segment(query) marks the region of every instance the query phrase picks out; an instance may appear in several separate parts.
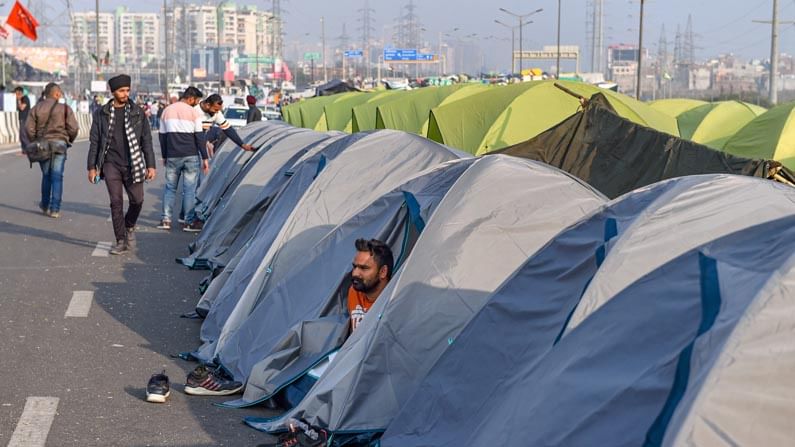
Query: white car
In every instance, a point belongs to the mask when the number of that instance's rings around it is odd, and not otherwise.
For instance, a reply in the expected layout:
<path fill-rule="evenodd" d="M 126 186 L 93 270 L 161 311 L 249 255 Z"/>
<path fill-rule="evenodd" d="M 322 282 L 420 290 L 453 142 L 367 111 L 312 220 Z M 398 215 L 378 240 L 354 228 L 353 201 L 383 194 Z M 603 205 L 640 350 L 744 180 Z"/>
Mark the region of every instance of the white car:
<path fill-rule="evenodd" d="M 233 128 L 238 128 L 246 126 L 247 122 L 246 115 L 247 117 L 248 108 L 235 105 L 228 107 L 223 111 L 224 116 Z"/>
<path fill-rule="evenodd" d="M 262 121 L 269 120 L 282 120 L 282 116 L 280 112 L 276 108 L 268 106 L 269 107 L 261 107 L 260 109 L 262 113 Z"/>

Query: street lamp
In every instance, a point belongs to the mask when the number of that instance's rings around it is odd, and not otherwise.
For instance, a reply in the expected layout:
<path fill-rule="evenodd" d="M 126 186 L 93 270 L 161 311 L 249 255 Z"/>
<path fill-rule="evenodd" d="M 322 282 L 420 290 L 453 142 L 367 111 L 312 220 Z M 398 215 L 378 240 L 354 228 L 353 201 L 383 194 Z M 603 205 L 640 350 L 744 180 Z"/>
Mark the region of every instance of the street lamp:
<path fill-rule="evenodd" d="M 515 73 L 515 31 L 518 26 L 512 26 L 504 23 L 499 20 L 495 19 L 494 22 L 510 29 L 511 29 L 511 40 L 512 44 L 511 49 L 511 60 L 512 64 L 511 69 L 511 74 Z M 532 21 L 528 21 L 521 24 L 521 26 L 531 24 L 534 22 Z"/>
<path fill-rule="evenodd" d="M 522 31 L 525 18 L 535 14 L 543 11 L 543 9 L 541 8 L 526 14 L 517 14 L 510 11 L 504 8 L 499 8 L 499 10 L 515 17 L 518 19 L 519 35 L 519 50 L 520 54 L 519 59 L 519 73 L 521 74 L 523 67 L 523 35 Z"/>

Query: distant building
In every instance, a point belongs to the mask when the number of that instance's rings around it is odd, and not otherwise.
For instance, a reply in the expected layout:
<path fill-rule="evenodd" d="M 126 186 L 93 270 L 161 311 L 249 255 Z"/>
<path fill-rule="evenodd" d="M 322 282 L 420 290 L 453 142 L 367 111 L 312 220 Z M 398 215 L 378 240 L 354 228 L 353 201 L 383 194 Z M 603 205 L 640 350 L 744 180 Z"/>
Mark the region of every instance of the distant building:
<path fill-rule="evenodd" d="M 116 54 L 115 23 L 115 15 L 111 13 L 99 13 L 98 15 L 94 12 L 73 12 L 71 32 L 71 41 L 75 52 L 78 52 L 76 59 L 87 61 L 92 59 L 92 55 L 101 59 L 108 53 L 112 54 Z M 97 34 L 97 22 L 99 26 Z"/>
<path fill-rule="evenodd" d="M 160 17 L 154 13 L 130 13 L 125 7 L 121 7 L 116 10 L 115 19 L 116 24 L 115 37 L 115 46 L 116 50 L 114 56 L 119 64 L 147 64 L 161 57 L 160 32 Z"/>

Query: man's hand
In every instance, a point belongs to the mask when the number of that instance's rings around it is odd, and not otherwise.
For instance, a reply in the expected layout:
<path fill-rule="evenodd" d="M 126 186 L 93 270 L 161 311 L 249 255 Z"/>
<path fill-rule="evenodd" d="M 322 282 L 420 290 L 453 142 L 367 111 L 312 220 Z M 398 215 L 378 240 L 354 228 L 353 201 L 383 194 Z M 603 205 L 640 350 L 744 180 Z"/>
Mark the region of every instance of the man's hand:
<path fill-rule="evenodd" d="M 201 165 L 201 169 L 203 174 L 208 174 L 209 170 L 209 161 L 205 159 L 206 160 L 202 160 Z"/>
<path fill-rule="evenodd" d="M 250 144 L 244 144 L 241 146 L 243 150 L 248 151 L 253 151 L 254 149 L 254 147 Z"/>
<path fill-rule="evenodd" d="M 156 176 L 156 169 L 154 168 L 147 168 L 147 171 L 145 176 L 145 180 L 151 180 L 155 178 Z"/>
<path fill-rule="evenodd" d="M 95 179 L 97 175 L 97 173 L 96 169 L 92 169 L 88 170 L 88 181 L 92 184 L 96 183 L 95 182 Z"/>

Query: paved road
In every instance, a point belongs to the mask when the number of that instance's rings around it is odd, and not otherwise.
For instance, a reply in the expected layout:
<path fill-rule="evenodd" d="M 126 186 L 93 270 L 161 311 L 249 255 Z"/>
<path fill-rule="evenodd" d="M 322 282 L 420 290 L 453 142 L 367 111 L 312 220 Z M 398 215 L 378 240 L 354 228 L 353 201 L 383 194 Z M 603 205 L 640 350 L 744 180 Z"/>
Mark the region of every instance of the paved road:
<path fill-rule="evenodd" d="M 30 170 L 26 159 L 0 149 L 0 446 L 4 446 L 24 431 L 32 441 L 23 446 L 34 446 L 36 436 L 47 436 L 47 422 L 52 421 L 47 440 L 47 446 L 251 446 L 269 438 L 241 424 L 242 415 L 268 416 L 263 410 L 227 410 L 210 405 L 224 398 L 189 397 L 181 392 L 185 377 L 194 365 L 171 357 L 176 353 L 197 347 L 200 321 L 181 319 L 178 315 L 192 309 L 198 297 L 196 286 L 205 273 L 190 271 L 174 262 L 175 258 L 185 254 L 193 235 L 174 229 L 169 233 L 154 228 L 158 221 L 163 172 L 159 169 L 157 181 L 147 184 L 144 208 L 139 224 L 137 251 L 121 257 L 94 256 L 97 243 L 113 241 L 105 183 L 91 186 L 85 178 L 86 141 L 71 147 L 66 166 L 64 202 L 60 219 L 45 218 L 38 209 L 40 174 L 37 164 Z M 163 369 L 170 375 L 174 389 L 169 403 L 161 405 L 144 402 L 144 388 L 150 375 Z M 87 317 L 64 317 L 74 297 L 92 297 L 90 292 L 94 295 Z M 38 401 L 30 397 L 50 398 Z"/>

